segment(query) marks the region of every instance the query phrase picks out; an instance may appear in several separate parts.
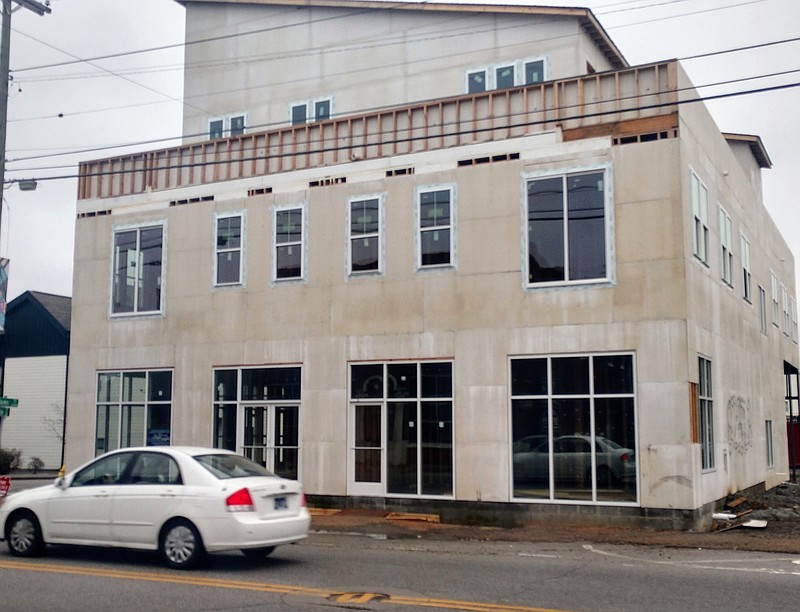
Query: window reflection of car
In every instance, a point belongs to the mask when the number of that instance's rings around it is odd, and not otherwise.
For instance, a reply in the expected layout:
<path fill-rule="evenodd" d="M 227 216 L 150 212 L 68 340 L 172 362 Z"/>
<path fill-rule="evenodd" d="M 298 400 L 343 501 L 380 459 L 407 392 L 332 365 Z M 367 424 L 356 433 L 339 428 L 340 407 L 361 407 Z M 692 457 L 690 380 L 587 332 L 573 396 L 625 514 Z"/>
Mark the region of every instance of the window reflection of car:
<path fill-rule="evenodd" d="M 553 442 L 553 467 L 556 481 L 578 481 L 591 482 L 592 468 L 591 437 L 584 435 L 568 435 L 556 438 Z M 634 480 L 636 475 L 635 452 L 605 437 L 595 436 L 595 455 L 598 485 L 603 486 Z M 513 444 L 513 463 L 515 480 L 549 480 L 549 455 L 550 445 L 547 436 L 536 435 L 522 438 Z"/>

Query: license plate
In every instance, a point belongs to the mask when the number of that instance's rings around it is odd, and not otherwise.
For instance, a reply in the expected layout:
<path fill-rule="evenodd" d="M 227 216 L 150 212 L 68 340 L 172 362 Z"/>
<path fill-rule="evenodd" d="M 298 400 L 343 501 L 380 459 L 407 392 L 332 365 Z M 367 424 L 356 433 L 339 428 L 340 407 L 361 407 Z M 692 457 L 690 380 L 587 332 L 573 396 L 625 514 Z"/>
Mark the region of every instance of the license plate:
<path fill-rule="evenodd" d="M 288 509 L 288 502 L 286 497 L 275 497 L 274 500 L 274 510 L 283 510 Z"/>

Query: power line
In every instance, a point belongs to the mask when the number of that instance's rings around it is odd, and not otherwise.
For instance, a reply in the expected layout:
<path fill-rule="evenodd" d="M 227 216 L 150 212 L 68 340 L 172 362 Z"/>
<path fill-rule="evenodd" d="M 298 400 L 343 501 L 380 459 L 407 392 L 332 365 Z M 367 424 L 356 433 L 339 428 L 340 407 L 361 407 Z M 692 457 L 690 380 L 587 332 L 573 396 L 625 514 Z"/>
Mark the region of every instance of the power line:
<path fill-rule="evenodd" d="M 731 92 L 682 100 L 644 105 L 633 107 L 573 115 L 568 117 L 561 117 L 561 121 L 568 120 L 587 119 L 635 111 L 643 111 L 700 102 L 705 102 L 747 95 L 766 93 L 800 87 L 800 82 L 735 92 Z M 457 131 L 445 134 L 434 134 L 382 141 L 381 145 L 403 144 L 443 137 L 462 136 L 497 130 L 494 126 L 483 128 L 477 128 Z M 336 150 L 332 147 L 324 147 L 305 151 L 253 157 L 244 157 L 236 160 L 237 163 L 257 160 L 290 157 L 301 155 L 317 155 Z M 173 165 L 171 169 L 193 168 L 220 165 L 230 163 L 228 159 Z M 506 125 L 502 129 L 511 129 L 552 123 L 552 119 L 536 120 Z M 142 171 L 139 168 L 129 170 L 117 170 L 92 173 L 92 177 L 103 176 L 115 176 L 123 174 L 129 174 Z M 36 181 L 49 181 L 79 178 L 80 174 L 36 177 Z M 368 136 L 376 136 L 375 132 Z"/>

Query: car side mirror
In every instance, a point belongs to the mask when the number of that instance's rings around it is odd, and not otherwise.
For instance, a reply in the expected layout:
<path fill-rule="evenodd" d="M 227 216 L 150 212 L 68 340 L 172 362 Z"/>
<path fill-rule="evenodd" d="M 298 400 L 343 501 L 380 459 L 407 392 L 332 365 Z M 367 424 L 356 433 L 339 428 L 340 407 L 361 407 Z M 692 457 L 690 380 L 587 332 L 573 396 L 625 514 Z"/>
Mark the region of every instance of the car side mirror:
<path fill-rule="evenodd" d="M 57 488 L 62 489 L 66 489 L 67 485 L 66 478 L 62 476 L 55 479 L 54 484 Z"/>

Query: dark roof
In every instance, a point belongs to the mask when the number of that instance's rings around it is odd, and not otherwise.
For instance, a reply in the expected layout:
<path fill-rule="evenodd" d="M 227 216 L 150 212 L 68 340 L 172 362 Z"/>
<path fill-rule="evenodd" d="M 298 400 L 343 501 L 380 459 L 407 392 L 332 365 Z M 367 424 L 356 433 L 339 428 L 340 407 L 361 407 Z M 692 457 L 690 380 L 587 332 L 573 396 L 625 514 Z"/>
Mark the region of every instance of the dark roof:
<path fill-rule="evenodd" d="M 18 303 L 22 303 L 29 299 L 34 300 L 48 313 L 52 316 L 54 320 L 68 332 L 71 328 L 71 298 L 37 291 L 27 291 L 8 303 L 8 309 L 10 310 L 16 307 Z"/>

